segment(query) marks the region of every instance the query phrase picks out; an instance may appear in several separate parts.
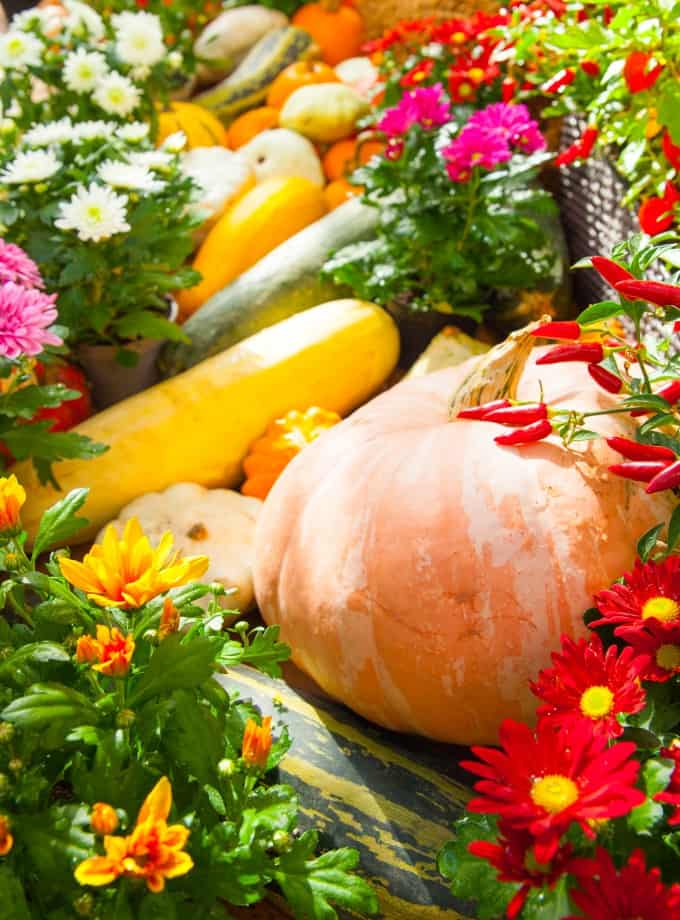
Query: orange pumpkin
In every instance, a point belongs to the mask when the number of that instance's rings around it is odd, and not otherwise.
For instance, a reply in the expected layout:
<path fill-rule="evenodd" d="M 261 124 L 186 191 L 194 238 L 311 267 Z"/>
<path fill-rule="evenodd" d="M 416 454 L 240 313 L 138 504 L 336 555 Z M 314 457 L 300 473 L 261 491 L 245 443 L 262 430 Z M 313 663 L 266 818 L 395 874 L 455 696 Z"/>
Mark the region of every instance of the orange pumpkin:
<path fill-rule="evenodd" d="M 363 186 L 357 186 L 350 184 L 346 178 L 340 178 L 329 183 L 323 191 L 324 198 L 327 208 L 331 211 L 343 204 L 352 197 L 361 195 L 364 190 Z"/>
<path fill-rule="evenodd" d="M 344 60 L 359 55 L 363 40 L 363 20 L 358 10 L 348 3 L 337 0 L 319 0 L 304 5 L 293 15 L 292 24 L 309 32 L 321 49 L 323 60 L 329 65 L 334 66 Z"/>
<path fill-rule="evenodd" d="M 285 68 L 275 79 L 269 89 L 267 96 L 267 105 L 276 108 L 281 108 L 290 95 L 300 87 L 314 84 L 335 83 L 340 82 L 339 78 L 328 64 L 318 61 L 298 61 Z"/>
<path fill-rule="evenodd" d="M 242 494 L 265 500 L 275 482 L 290 461 L 304 448 L 325 431 L 339 422 L 341 417 L 336 413 L 313 406 L 304 412 L 293 410 L 271 423 L 264 436 L 253 443 L 243 465 L 246 480 L 241 488 Z"/>
<path fill-rule="evenodd" d="M 227 138 L 229 147 L 235 150 L 249 143 L 254 137 L 263 132 L 278 126 L 279 114 L 278 110 L 269 106 L 261 106 L 245 113 L 234 120 L 228 130 Z"/>
<path fill-rule="evenodd" d="M 327 692 L 367 718 L 389 728 L 462 744 L 496 742 L 498 726 L 505 717 L 533 721 L 536 705 L 526 682 L 548 663 L 562 635 L 585 635 L 582 614 L 591 604 L 593 593 L 607 586 L 632 565 L 637 538 L 670 511 L 667 499 L 646 495 L 642 488 L 606 472 L 615 455 L 603 441 L 573 443 L 568 450 L 554 438 L 519 448 L 495 446 L 492 423 L 456 419 L 457 410 L 517 391 L 518 399 L 535 400 L 543 383 L 546 401 L 563 407 L 602 408 L 613 405 L 612 397 L 597 388 L 582 365 L 521 366 L 528 344 L 526 334 L 458 367 L 407 380 L 365 405 L 300 454 L 285 470 L 266 501 L 256 532 L 254 576 L 257 600 L 266 622 L 281 624 L 281 639 L 293 648 L 293 660 Z M 598 429 L 607 435 L 631 434 L 631 425 L 617 415 L 598 418 Z M 454 416 L 448 414 L 454 392 Z"/>
<path fill-rule="evenodd" d="M 159 113 L 159 128 L 157 141 L 159 145 L 168 137 L 179 130 L 185 133 L 187 140 L 186 149 L 190 150 L 198 147 L 217 146 L 227 146 L 227 132 L 221 122 L 209 111 L 196 103 L 172 101 L 167 110 Z"/>
<path fill-rule="evenodd" d="M 323 158 L 323 167 L 327 178 L 331 182 L 342 178 L 352 172 L 357 166 L 366 164 L 373 156 L 382 154 L 384 150 L 384 144 L 378 141 L 370 140 L 360 141 L 356 138 L 348 138 L 332 144 Z"/>

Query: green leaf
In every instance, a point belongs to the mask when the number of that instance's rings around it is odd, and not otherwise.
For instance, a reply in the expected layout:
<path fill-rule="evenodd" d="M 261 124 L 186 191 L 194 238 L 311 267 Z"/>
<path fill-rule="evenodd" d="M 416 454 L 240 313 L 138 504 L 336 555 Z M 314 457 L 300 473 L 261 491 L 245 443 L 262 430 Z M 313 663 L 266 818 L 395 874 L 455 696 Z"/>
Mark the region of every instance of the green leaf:
<path fill-rule="evenodd" d="M 182 644 L 183 636 L 178 632 L 163 640 L 155 650 L 144 673 L 128 699 L 129 705 L 133 707 L 140 705 L 153 697 L 178 689 L 190 689 L 199 685 L 208 679 L 215 669 L 217 648 L 212 638 L 207 636 L 195 637 L 188 644 Z"/>
<path fill-rule="evenodd" d="M 42 642 L 30 643 L 19 648 L 0 663 L 0 676 L 5 673 L 11 673 L 24 661 L 31 660 L 38 662 L 68 662 L 72 659 L 62 646 L 56 643 L 44 641 Z"/>
<path fill-rule="evenodd" d="M 95 724 L 99 719 L 99 712 L 84 695 L 68 687 L 58 684 L 34 684 L 24 696 L 14 700 L 0 713 L 0 717 L 25 729 L 33 731 L 44 730 L 56 724 L 65 733 L 69 728 L 84 724 Z"/>
<path fill-rule="evenodd" d="M 123 339 L 147 338 L 152 339 L 168 339 L 174 341 L 188 342 L 189 340 L 186 334 L 182 332 L 180 327 L 159 314 L 148 310 L 143 310 L 128 314 L 114 324 L 116 334 Z"/>
<path fill-rule="evenodd" d="M 642 777 L 644 789 L 648 796 L 652 797 L 666 789 L 670 781 L 674 768 L 674 763 L 670 760 L 651 758 L 646 761 L 642 770 Z"/>
<path fill-rule="evenodd" d="M 378 910 L 378 901 L 375 893 L 369 884 L 351 871 L 356 868 L 359 858 L 357 851 L 347 848 L 330 851 L 315 859 L 311 858 L 317 845 L 317 833 L 309 829 L 297 839 L 290 851 L 278 859 L 274 877 L 298 920 L 336 920 L 337 916 L 333 904 L 363 914 L 375 914 Z"/>
<path fill-rule="evenodd" d="M 647 798 L 643 803 L 632 810 L 627 817 L 627 823 L 630 828 L 638 834 L 644 836 L 653 836 L 655 828 L 663 818 L 663 808 L 661 804 L 652 800 L 651 798 Z"/>
<path fill-rule="evenodd" d="M 31 867 L 35 873 L 48 879 L 53 884 L 65 883 L 72 884 L 72 872 L 76 864 L 91 856 L 94 847 L 95 837 L 89 830 L 89 807 L 68 804 L 67 806 L 54 806 L 45 813 L 22 814 L 21 839 L 27 849 Z"/>
<path fill-rule="evenodd" d="M 158 894 L 150 894 L 145 897 L 141 903 L 138 916 L 139 920 L 176 920 L 177 916 L 176 901 L 171 894 L 165 892 Z"/>
<path fill-rule="evenodd" d="M 31 914 L 25 898 L 23 885 L 17 877 L 8 866 L 0 866 L 0 904 L 2 908 L 2 920 L 31 920 Z"/>
<path fill-rule="evenodd" d="M 532 889 L 521 913 L 522 920 L 561 920 L 572 913 L 568 891 L 568 880 L 563 876 L 553 888 Z"/>
<path fill-rule="evenodd" d="M 653 527 L 641 536 L 637 545 L 637 552 L 642 562 L 646 562 L 656 545 L 659 535 L 664 528 L 664 522 Z"/>
<path fill-rule="evenodd" d="M 171 717 L 162 734 L 162 743 L 172 762 L 177 762 L 185 766 L 194 777 L 204 786 L 214 780 L 216 767 L 224 751 L 223 733 L 219 722 L 206 706 L 200 704 L 194 694 L 180 690 L 175 692 L 173 699 L 174 705 Z"/>
<path fill-rule="evenodd" d="M 673 552 L 680 539 L 680 504 L 674 510 L 671 516 L 668 526 L 667 545 L 669 554 Z"/>
<path fill-rule="evenodd" d="M 268 676 L 277 678 L 281 676 L 281 669 L 279 664 L 289 659 L 291 654 L 290 647 L 279 641 L 280 627 L 276 626 L 265 627 L 256 627 L 249 635 L 249 643 L 245 646 L 241 641 L 233 640 L 225 643 L 218 657 L 218 663 L 225 667 L 232 667 L 238 664 L 245 663 L 257 668 Z"/>
<path fill-rule="evenodd" d="M 241 844 L 250 846 L 257 835 L 263 835 L 268 838 L 277 830 L 292 831 L 298 808 L 298 800 L 294 791 L 290 786 L 278 785 L 267 788 L 256 789 L 247 800 L 247 806 L 243 809 L 239 837 Z"/>
<path fill-rule="evenodd" d="M 577 318 L 577 322 L 582 325 L 586 325 L 607 319 L 623 312 L 621 304 L 613 301 L 604 301 L 591 305 L 581 312 Z"/>
<path fill-rule="evenodd" d="M 77 517 L 76 513 L 84 504 L 89 493 L 88 489 L 80 488 L 71 491 L 62 499 L 50 508 L 43 514 L 35 540 L 33 551 L 33 558 L 37 558 L 39 554 L 49 547 L 67 540 L 89 523 L 86 519 Z"/>

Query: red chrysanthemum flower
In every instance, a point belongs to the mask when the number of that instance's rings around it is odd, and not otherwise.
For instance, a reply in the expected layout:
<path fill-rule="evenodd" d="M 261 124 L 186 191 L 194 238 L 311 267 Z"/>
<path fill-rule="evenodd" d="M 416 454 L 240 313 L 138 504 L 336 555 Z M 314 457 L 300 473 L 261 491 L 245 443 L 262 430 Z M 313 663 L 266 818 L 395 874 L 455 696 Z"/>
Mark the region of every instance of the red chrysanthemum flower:
<path fill-rule="evenodd" d="M 645 800 L 644 793 L 634 787 L 640 765 L 630 757 L 637 750 L 634 743 L 620 742 L 610 747 L 605 737 L 594 735 L 590 723 L 585 720 L 574 723 L 568 730 L 558 731 L 549 721 L 540 721 L 535 733 L 526 725 L 506 719 L 500 729 L 501 750 L 474 746 L 471 751 L 484 762 L 464 762 L 463 767 L 483 778 L 475 783 L 475 789 L 480 795 L 469 802 L 468 809 L 473 812 L 497 814 L 507 827 L 515 831 L 527 830 L 534 838 L 534 855 L 539 863 L 549 863 L 557 852 L 562 834 L 574 823 L 578 823 L 589 838 L 596 837 L 591 822 L 624 816 Z"/>
<path fill-rule="evenodd" d="M 572 855 L 572 846 L 568 844 L 559 848 L 550 862 L 545 864 L 538 863 L 532 851 L 533 837 L 526 831 L 512 831 L 501 825 L 501 833 L 497 843 L 486 841 L 473 841 L 468 848 L 470 853 L 489 862 L 497 870 L 499 882 L 518 883 L 522 886 L 509 903 L 506 912 L 507 920 L 514 920 L 520 914 L 531 888 L 551 887 L 568 871 Z"/>
<path fill-rule="evenodd" d="M 431 76 L 434 69 L 434 61 L 428 58 L 420 62 L 412 68 L 405 74 L 401 78 L 399 82 L 402 87 L 407 88 L 413 88 L 421 85 Z"/>
<path fill-rule="evenodd" d="M 672 816 L 668 820 L 668 824 L 674 826 L 680 824 L 680 741 L 676 740 L 669 748 L 665 748 L 660 751 L 660 756 L 674 762 L 674 768 L 670 778 L 669 783 L 665 790 L 654 796 L 654 800 L 675 806 L 675 810 Z"/>
<path fill-rule="evenodd" d="M 616 718 L 619 713 L 633 714 L 644 709 L 646 695 L 638 679 L 649 662 L 646 656 L 636 656 L 635 650 L 629 647 L 620 652 L 613 644 L 604 652 L 599 635 L 593 634 L 589 641 L 581 639 L 576 643 L 566 636 L 562 637 L 562 651 L 551 654 L 554 667 L 541 670 L 537 682 L 530 682 L 531 691 L 546 703 L 537 710 L 540 717 L 548 719 L 559 728 L 567 728 L 576 722 L 588 719 L 595 733 L 610 739 L 622 735 L 623 727 Z"/>
<path fill-rule="evenodd" d="M 646 666 L 640 679 L 664 683 L 680 672 L 680 621 L 668 625 L 649 618 L 643 629 L 635 626 L 622 626 L 617 629 L 617 634 L 633 648 L 636 653 L 647 656 Z"/>
<path fill-rule="evenodd" d="M 680 199 L 680 194 L 675 188 L 672 182 L 666 182 L 663 195 L 649 198 L 643 202 L 638 212 L 638 219 L 642 230 L 649 235 L 654 235 L 668 230 L 675 222 L 674 210 Z"/>
<path fill-rule="evenodd" d="M 667 558 L 660 562 L 650 561 L 644 564 L 637 559 L 633 572 L 626 573 L 622 584 L 615 584 L 595 596 L 595 604 L 602 615 L 601 619 L 593 622 L 590 626 L 611 625 L 621 624 L 628 631 L 631 627 L 643 629 L 651 619 L 669 625 L 680 621 L 680 556 L 675 555 Z M 619 636 L 619 628 L 615 632 Z"/>
<path fill-rule="evenodd" d="M 570 891 L 571 900 L 583 913 L 570 916 L 566 920 L 645 920 L 670 920 L 680 909 L 680 885 L 665 886 L 661 880 L 661 874 L 658 868 L 646 869 L 644 853 L 640 850 L 633 852 L 625 866 L 617 870 L 609 853 L 603 848 L 598 848 L 595 859 L 573 860 L 570 870 L 577 877 L 579 887 Z"/>

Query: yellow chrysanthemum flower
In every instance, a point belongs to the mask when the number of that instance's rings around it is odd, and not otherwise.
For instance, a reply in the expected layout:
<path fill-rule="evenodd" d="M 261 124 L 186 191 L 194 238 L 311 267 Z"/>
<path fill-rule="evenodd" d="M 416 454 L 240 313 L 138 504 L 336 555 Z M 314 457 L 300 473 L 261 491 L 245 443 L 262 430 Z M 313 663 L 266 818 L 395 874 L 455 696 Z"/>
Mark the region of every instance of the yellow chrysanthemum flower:
<path fill-rule="evenodd" d="M 26 493 L 14 474 L 8 477 L 0 477 L 0 532 L 16 531 L 19 526 L 20 511 L 26 500 Z"/>
<path fill-rule="evenodd" d="M 180 558 L 178 552 L 172 553 L 173 537 L 168 531 L 164 534 L 157 548 L 153 549 L 136 518 L 132 518 L 127 522 L 121 539 L 113 524 L 106 528 L 102 544 L 96 544 L 81 562 L 66 558 L 58 559 L 62 574 L 71 584 L 85 592 L 92 601 L 102 607 L 138 608 L 173 588 L 196 580 L 205 574 L 209 564 L 208 558 L 204 556 Z"/>

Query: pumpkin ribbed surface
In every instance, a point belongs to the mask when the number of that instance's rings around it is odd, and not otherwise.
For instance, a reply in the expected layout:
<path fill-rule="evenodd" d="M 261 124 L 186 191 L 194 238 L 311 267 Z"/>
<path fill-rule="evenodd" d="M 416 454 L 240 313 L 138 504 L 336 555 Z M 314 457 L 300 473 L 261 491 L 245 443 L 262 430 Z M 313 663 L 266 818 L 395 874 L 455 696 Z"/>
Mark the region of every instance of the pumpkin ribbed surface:
<path fill-rule="evenodd" d="M 217 223 L 208 235 L 198 252 L 193 266 L 204 278 L 199 284 L 178 294 L 177 299 L 182 317 L 190 316 L 210 297 L 228 284 L 280 244 L 324 215 L 326 208 L 322 193 L 318 186 L 306 179 L 298 177 L 266 179 L 243 196 Z"/>
<path fill-rule="evenodd" d="M 178 131 L 183 131 L 187 138 L 186 149 L 190 150 L 196 148 L 220 145 L 225 147 L 227 143 L 227 132 L 221 122 L 210 112 L 202 106 L 188 102 L 171 102 L 169 110 L 159 113 L 159 131 L 157 141 L 159 145 L 168 137 Z"/>
<path fill-rule="evenodd" d="M 608 585 L 632 564 L 637 537 L 669 512 L 666 502 L 607 472 L 614 455 L 603 442 L 583 442 L 566 449 L 552 439 L 519 449 L 498 447 L 493 424 L 447 419 L 451 395 L 480 359 L 397 385 L 325 434 L 290 463 L 267 498 L 256 532 L 255 595 L 266 622 L 281 624 L 281 639 L 293 647 L 293 660 L 331 696 L 386 727 L 456 743 L 494 743 L 503 717 L 532 721 L 536 708 L 527 680 L 546 665 L 562 634 L 584 634 L 582 615 L 596 591 Z M 596 390 L 584 367 L 529 367 L 521 381 L 517 398 L 534 400 L 543 382 L 546 401 L 566 407 L 595 408 L 611 405 L 611 397 Z M 619 416 L 598 419 L 598 429 L 607 434 L 631 433 Z"/>

